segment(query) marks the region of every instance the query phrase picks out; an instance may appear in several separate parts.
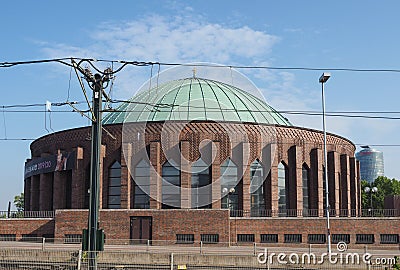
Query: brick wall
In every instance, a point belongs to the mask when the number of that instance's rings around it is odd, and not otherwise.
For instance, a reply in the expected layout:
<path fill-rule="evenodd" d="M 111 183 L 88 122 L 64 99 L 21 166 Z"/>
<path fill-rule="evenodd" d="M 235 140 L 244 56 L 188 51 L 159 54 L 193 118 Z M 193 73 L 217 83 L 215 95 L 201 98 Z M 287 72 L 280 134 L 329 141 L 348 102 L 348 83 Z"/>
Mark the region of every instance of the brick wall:
<path fill-rule="evenodd" d="M 152 217 L 152 240 L 168 241 L 169 244 L 174 244 L 176 240 L 176 234 L 194 234 L 194 241 L 199 243 L 201 234 L 218 234 L 220 243 L 236 242 L 238 234 L 254 234 L 254 240 L 260 244 L 260 234 L 278 234 L 278 245 L 287 245 L 283 240 L 285 234 L 302 234 L 302 244 L 290 244 L 297 246 L 308 246 L 307 234 L 326 234 L 326 218 L 229 218 L 227 210 L 204 209 L 206 210 L 100 210 L 100 228 L 104 229 L 107 240 L 131 239 L 130 225 L 131 217 Z M 88 210 L 57 210 L 55 219 L 0 219 L 0 234 L 16 234 L 17 241 L 25 234 L 34 234 L 40 237 L 54 234 L 55 238 L 64 238 L 66 234 L 81 234 L 83 229 L 87 227 Z M 337 217 L 331 219 L 331 234 L 350 234 L 350 247 L 363 246 L 356 243 L 356 234 L 374 234 L 375 245 L 380 245 L 380 234 L 400 234 L 400 218 L 350 218 L 346 217 L 342 218 Z"/>
<path fill-rule="evenodd" d="M 18 241 L 22 238 L 22 235 L 35 235 L 38 237 L 48 236 L 47 237 L 54 235 L 54 223 L 55 225 L 54 219 L 0 219 L 0 234 L 15 234 Z"/>
<path fill-rule="evenodd" d="M 302 234 L 302 246 L 307 245 L 308 234 L 326 234 L 326 218 L 285 218 L 253 219 L 235 218 L 230 220 L 231 232 L 231 239 L 236 239 L 236 234 L 255 234 L 255 241 L 260 243 L 260 234 L 278 234 L 278 238 L 279 244 L 284 244 L 284 234 Z M 389 218 L 334 218 L 330 219 L 331 234 L 350 234 L 350 246 L 357 246 L 356 241 L 356 234 L 374 234 L 375 241 L 375 245 L 380 245 L 380 234 L 400 234 L 400 218 Z"/>
<path fill-rule="evenodd" d="M 104 229 L 107 239 L 130 239 L 130 218 L 140 216 L 145 217 L 149 216 L 152 217 L 152 240 L 176 241 L 176 234 L 194 234 L 194 241 L 200 241 L 200 234 L 219 234 L 219 238 L 220 242 L 229 242 L 229 214 L 228 210 L 207 210 L 101 210 L 99 219 L 100 223 L 100 228 Z M 65 234 L 78 234 L 82 233 L 82 229 L 87 227 L 88 211 L 82 210 L 57 210 L 56 215 L 55 238 L 63 238 Z"/>

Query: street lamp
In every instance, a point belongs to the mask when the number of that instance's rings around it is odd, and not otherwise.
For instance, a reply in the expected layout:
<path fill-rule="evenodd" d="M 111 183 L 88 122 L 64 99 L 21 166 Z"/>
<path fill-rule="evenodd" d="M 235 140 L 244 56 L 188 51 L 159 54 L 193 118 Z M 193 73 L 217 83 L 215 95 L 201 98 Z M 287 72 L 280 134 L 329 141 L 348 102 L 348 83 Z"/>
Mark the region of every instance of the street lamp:
<path fill-rule="evenodd" d="M 373 208 L 372 194 L 377 192 L 378 190 L 378 188 L 377 187 L 373 187 L 371 188 L 367 186 L 367 187 L 364 188 L 365 193 L 369 193 L 370 195 L 370 205 L 371 213 Z"/>
<path fill-rule="evenodd" d="M 320 76 L 319 81 L 321 83 L 322 89 L 322 105 L 323 125 L 324 147 L 324 172 L 325 194 L 326 197 L 325 202 L 326 217 L 327 223 L 327 245 L 328 253 L 330 256 L 331 252 L 331 242 L 330 227 L 329 214 L 330 216 L 329 209 L 329 187 L 327 177 L 327 160 L 326 139 L 326 133 L 325 112 L 325 104 L 324 87 L 324 83 L 326 83 L 330 77 L 330 73 L 325 72 Z"/>
<path fill-rule="evenodd" d="M 222 190 L 222 195 L 224 196 L 226 195 L 227 204 L 227 208 L 230 210 L 231 214 L 232 217 L 233 211 L 235 209 L 231 209 L 231 202 L 230 204 L 231 200 L 230 195 L 234 194 L 236 190 L 234 189 L 236 188 L 232 187 L 228 190 L 228 188 L 224 187 Z"/>

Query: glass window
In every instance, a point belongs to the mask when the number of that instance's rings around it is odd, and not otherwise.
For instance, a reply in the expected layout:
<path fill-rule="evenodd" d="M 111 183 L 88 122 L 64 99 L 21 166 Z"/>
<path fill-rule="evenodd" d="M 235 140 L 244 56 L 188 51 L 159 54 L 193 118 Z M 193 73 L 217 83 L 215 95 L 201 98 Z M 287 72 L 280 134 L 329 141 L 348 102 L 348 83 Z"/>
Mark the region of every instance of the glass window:
<path fill-rule="evenodd" d="M 261 234 L 260 237 L 261 243 L 278 243 L 278 234 Z"/>
<path fill-rule="evenodd" d="M 287 207 L 286 190 L 286 189 L 287 168 L 282 162 L 278 164 L 278 207 L 279 215 L 281 216 L 285 216 L 286 214 Z"/>
<path fill-rule="evenodd" d="M 302 235 L 300 234 L 284 234 L 284 243 L 302 243 Z"/>
<path fill-rule="evenodd" d="M 233 162 L 229 158 L 222 163 L 220 168 L 221 182 L 221 197 L 222 195 L 221 204 L 221 209 L 230 209 L 231 211 L 235 211 L 239 210 L 238 204 L 239 202 L 239 194 L 237 185 L 238 183 L 237 166 Z"/>
<path fill-rule="evenodd" d="M 254 234 L 237 234 L 237 242 L 254 242 L 255 238 Z"/>
<path fill-rule="evenodd" d="M 166 209 L 179 208 L 181 207 L 181 203 L 180 180 L 180 171 L 176 164 L 171 164 L 170 162 L 166 162 L 162 168 L 162 175 L 163 179 L 162 184 L 162 208 Z"/>
<path fill-rule="evenodd" d="M 344 243 L 349 244 L 350 242 L 350 234 L 332 234 L 332 241 L 331 239 L 332 244 L 336 244 L 340 242 L 346 242 Z"/>
<path fill-rule="evenodd" d="M 219 241 L 219 234 L 201 234 L 201 241 L 204 243 L 210 244 L 211 243 L 218 243 Z"/>
<path fill-rule="evenodd" d="M 194 234 L 176 234 L 176 243 L 179 244 L 190 244 L 194 243 Z"/>
<path fill-rule="evenodd" d="M 212 192 L 211 187 L 211 182 L 210 167 L 202 160 L 200 159 L 192 164 L 191 187 L 191 204 L 193 209 L 207 208 L 211 208 L 211 204 L 212 200 L 211 196 Z"/>
<path fill-rule="evenodd" d="M 109 169 L 109 175 L 108 196 L 108 208 L 111 209 L 115 209 L 120 208 L 121 204 L 121 198 L 120 200 L 121 190 L 121 166 L 119 162 L 115 161 Z"/>
<path fill-rule="evenodd" d="M 135 185 L 134 194 L 134 208 L 137 209 L 149 209 L 150 207 L 150 166 L 146 161 L 142 160 L 136 165 L 135 169 L 134 178 Z"/>
<path fill-rule="evenodd" d="M 250 176 L 251 184 L 250 182 L 251 202 L 251 216 L 265 216 L 266 214 L 265 208 L 264 191 L 264 177 L 263 168 L 259 161 L 257 160 L 256 160 L 251 164 L 250 169 Z"/>
<path fill-rule="evenodd" d="M 307 211 L 309 208 L 309 169 L 305 163 L 302 167 L 302 177 L 303 195 L 303 211 L 305 215 L 308 211 Z"/>
<path fill-rule="evenodd" d="M 374 234 L 356 234 L 356 243 L 359 244 L 373 244 L 375 242 L 374 239 Z"/>
<path fill-rule="evenodd" d="M 383 244 L 398 244 L 399 242 L 399 235 L 397 234 L 380 234 L 380 243 Z"/>

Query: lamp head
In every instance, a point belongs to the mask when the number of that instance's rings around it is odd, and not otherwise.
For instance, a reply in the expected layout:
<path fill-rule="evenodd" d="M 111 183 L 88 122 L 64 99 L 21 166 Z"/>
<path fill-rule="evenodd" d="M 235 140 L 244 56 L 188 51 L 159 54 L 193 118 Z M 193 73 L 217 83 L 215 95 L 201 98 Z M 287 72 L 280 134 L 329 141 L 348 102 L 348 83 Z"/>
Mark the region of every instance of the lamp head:
<path fill-rule="evenodd" d="M 371 191 L 370 187 L 365 187 L 364 190 L 367 194 L 368 193 Z"/>
<path fill-rule="evenodd" d="M 319 79 L 320 84 L 321 83 L 323 83 L 327 82 L 331 75 L 330 73 L 326 72 L 324 72 Z"/>
<path fill-rule="evenodd" d="M 372 190 L 372 192 L 376 193 L 378 190 L 378 188 L 377 187 L 373 187 Z"/>

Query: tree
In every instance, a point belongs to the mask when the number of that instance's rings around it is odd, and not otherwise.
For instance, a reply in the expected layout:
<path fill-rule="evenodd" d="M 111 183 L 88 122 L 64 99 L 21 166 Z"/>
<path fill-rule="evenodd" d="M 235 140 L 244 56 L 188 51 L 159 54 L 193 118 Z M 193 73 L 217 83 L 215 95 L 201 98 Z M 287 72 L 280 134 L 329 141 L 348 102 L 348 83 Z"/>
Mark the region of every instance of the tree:
<path fill-rule="evenodd" d="M 14 204 L 16 207 L 18 211 L 24 211 L 24 193 L 19 194 L 21 195 L 16 195 L 14 198 Z"/>
<path fill-rule="evenodd" d="M 374 181 L 370 184 L 364 180 L 361 181 L 362 203 L 362 208 L 365 209 L 371 208 L 371 195 L 372 197 L 372 209 L 384 209 L 384 198 L 389 195 L 400 195 L 400 182 L 394 178 L 392 179 L 382 176 L 380 176 Z M 364 191 L 365 187 L 377 187 L 378 191 L 375 193 L 367 193 Z"/>

